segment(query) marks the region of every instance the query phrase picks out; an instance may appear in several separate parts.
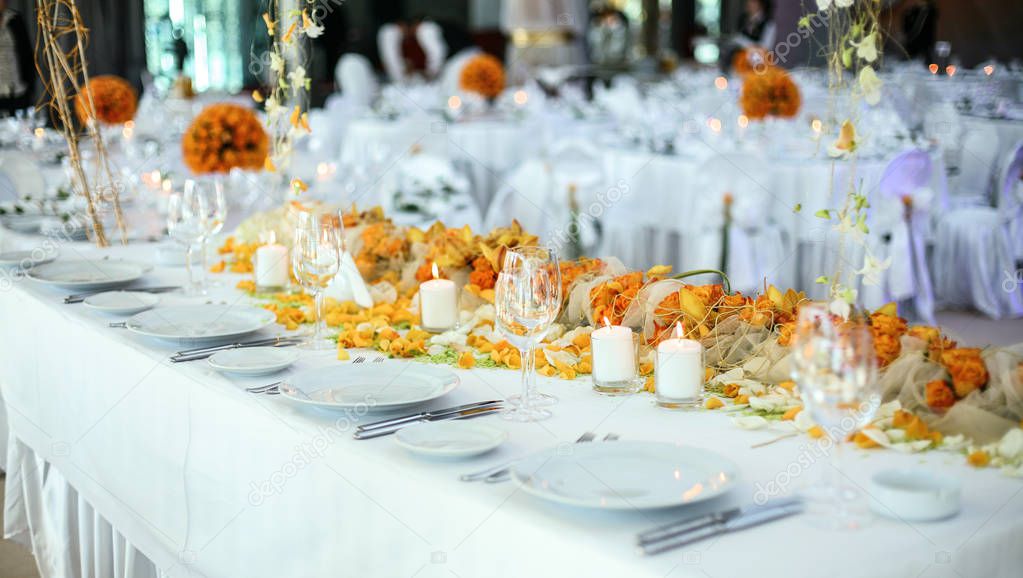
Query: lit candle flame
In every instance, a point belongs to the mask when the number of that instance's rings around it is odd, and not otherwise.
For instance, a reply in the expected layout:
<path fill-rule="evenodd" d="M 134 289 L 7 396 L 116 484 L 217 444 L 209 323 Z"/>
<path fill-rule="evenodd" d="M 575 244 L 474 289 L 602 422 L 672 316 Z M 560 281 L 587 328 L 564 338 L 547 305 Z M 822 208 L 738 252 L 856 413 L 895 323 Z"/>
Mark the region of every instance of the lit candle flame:
<path fill-rule="evenodd" d="M 272 245 L 276 244 L 276 232 L 273 230 L 271 230 L 267 233 L 266 237 L 267 241 L 266 245 Z"/>
<path fill-rule="evenodd" d="M 744 114 L 738 116 L 737 122 L 739 127 L 744 129 L 748 127 L 749 123 L 749 118 Z"/>
<path fill-rule="evenodd" d="M 728 79 L 722 76 L 720 76 L 715 78 L 714 83 L 715 87 L 719 90 L 723 90 L 727 89 L 728 85 Z"/>
<path fill-rule="evenodd" d="M 708 125 L 713 132 L 717 133 L 721 133 L 722 125 L 720 119 L 712 117 L 708 121 Z"/>
<path fill-rule="evenodd" d="M 957 70 L 956 66 L 952 65 L 948 65 L 945 69 L 946 74 L 950 77 L 955 75 L 955 74 Z"/>
<path fill-rule="evenodd" d="M 42 139 L 45 135 L 45 129 L 40 127 L 34 130 L 34 134 L 36 138 Z"/>
<path fill-rule="evenodd" d="M 456 95 L 452 95 L 447 102 L 449 109 L 456 110 L 460 108 L 462 104 L 461 98 Z"/>
<path fill-rule="evenodd" d="M 682 339 L 684 334 L 684 328 L 681 321 L 676 323 L 675 330 L 675 335 L 676 339 Z"/>
<path fill-rule="evenodd" d="M 526 91 L 522 90 L 518 90 L 513 94 L 513 99 L 516 105 L 522 106 L 526 104 L 528 100 L 528 95 Z"/>
<path fill-rule="evenodd" d="M 938 65 L 935 63 L 933 63 L 928 66 L 929 71 L 933 74 L 937 74 L 937 73 L 939 69 Z"/>
<path fill-rule="evenodd" d="M 988 65 L 983 68 L 984 73 L 989 76 L 993 74 L 995 67 L 992 65 Z"/>
<path fill-rule="evenodd" d="M 604 316 L 603 319 L 603 321 L 606 327 L 611 327 L 612 325 L 608 317 Z"/>
<path fill-rule="evenodd" d="M 822 123 L 820 119 L 814 119 L 812 120 L 811 125 L 812 129 L 814 132 L 819 134 L 822 130 Z"/>
<path fill-rule="evenodd" d="M 438 267 L 436 263 L 432 263 L 432 275 L 434 279 L 439 279 L 440 275 Z"/>

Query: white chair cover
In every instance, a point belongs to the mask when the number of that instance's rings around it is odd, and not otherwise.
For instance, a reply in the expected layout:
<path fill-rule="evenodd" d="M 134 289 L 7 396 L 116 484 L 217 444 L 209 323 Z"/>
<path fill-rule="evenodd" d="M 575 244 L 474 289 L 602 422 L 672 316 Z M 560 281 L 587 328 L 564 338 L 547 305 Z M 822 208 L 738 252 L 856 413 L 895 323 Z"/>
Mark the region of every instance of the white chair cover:
<path fill-rule="evenodd" d="M 377 36 L 378 49 L 385 71 L 392 82 L 401 82 L 409 79 L 403 58 L 401 46 L 403 38 L 401 28 L 396 24 L 384 24 L 379 30 Z M 434 22 L 426 21 L 419 24 L 416 28 L 416 39 L 426 56 L 426 73 L 429 78 L 434 78 L 440 71 L 447 56 L 447 48 L 440 26 Z"/>
<path fill-rule="evenodd" d="M 860 294 L 863 305 L 869 309 L 874 309 L 888 302 L 905 302 L 913 306 L 908 316 L 929 323 L 934 323 L 934 299 L 930 272 L 926 259 L 925 239 L 929 229 L 929 208 L 935 195 L 928 187 L 931 179 L 932 163 L 930 155 L 923 150 L 909 150 L 895 157 L 885 169 L 878 187 L 878 194 L 872 199 L 868 223 L 871 233 L 868 239 L 873 257 L 882 261 L 890 259 L 890 265 L 879 278 L 861 278 Z M 911 202 L 911 210 L 907 211 L 906 200 Z"/>
<path fill-rule="evenodd" d="M 471 47 L 460 51 L 451 57 L 444 66 L 440 76 L 440 98 L 444 101 L 437 104 L 443 106 L 449 97 L 460 93 L 460 79 L 461 73 L 466 64 L 473 58 L 483 52 L 477 47 Z"/>
<path fill-rule="evenodd" d="M 383 197 L 379 200 L 388 214 L 399 224 L 426 227 L 439 220 L 449 227 L 461 227 L 468 224 L 473 230 L 481 230 L 482 222 L 479 209 L 469 191 L 469 181 L 465 176 L 457 172 L 449 159 L 424 153 L 418 153 L 401 160 L 390 173 L 384 176 L 385 181 L 380 188 Z M 402 204 L 415 204 L 420 210 L 409 211 L 401 209 Z"/>
<path fill-rule="evenodd" d="M 1019 182 L 1023 167 L 1023 143 L 1019 143 L 1010 157 L 999 183 L 998 209 L 987 207 L 976 207 L 950 212 L 938 222 L 933 261 L 941 266 L 935 269 L 935 288 L 939 302 L 953 306 L 971 306 L 994 319 L 1023 316 L 1023 285 L 1017 278 L 1016 260 L 1020 243 L 1020 208 L 1023 203 L 1023 190 Z"/>
<path fill-rule="evenodd" d="M 340 56 L 335 69 L 335 80 L 338 88 L 350 104 L 368 108 L 378 93 L 379 86 L 371 65 L 367 58 L 359 54 L 350 53 Z"/>
<path fill-rule="evenodd" d="M 770 219 L 772 198 L 768 183 L 760 181 L 770 172 L 765 162 L 757 156 L 739 153 L 727 153 L 713 156 L 701 167 L 700 174 L 699 196 L 690 214 L 679 214 L 679 253 L 683 268 L 688 270 L 720 267 L 723 250 L 723 231 L 726 194 L 732 197 L 731 215 L 732 221 L 729 231 L 726 271 L 733 289 L 747 293 L 754 293 L 761 289 L 765 281 L 780 286 L 791 286 L 790 265 L 792 252 L 781 228 Z M 665 242 L 675 243 L 669 236 Z"/>
<path fill-rule="evenodd" d="M 1014 257 L 1017 263 L 1023 261 L 1023 181 L 1021 177 L 1023 173 L 1023 141 L 1016 143 L 1015 147 L 1006 160 L 1005 168 L 998 182 L 998 189 L 997 206 L 1002 214 L 1010 218 L 1009 233 L 1014 252 Z"/>
<path fill-rule="evenodd" d="M 999 149 L 999 141 L 997 131 L 989 125 L 968 125 L 963 131 L 957 174 L 950 178 L 949 188 L 950 192 L 950 203 L 953 208 L 972 206 L 990 206 L 992 202 L 991 191 Z"/>

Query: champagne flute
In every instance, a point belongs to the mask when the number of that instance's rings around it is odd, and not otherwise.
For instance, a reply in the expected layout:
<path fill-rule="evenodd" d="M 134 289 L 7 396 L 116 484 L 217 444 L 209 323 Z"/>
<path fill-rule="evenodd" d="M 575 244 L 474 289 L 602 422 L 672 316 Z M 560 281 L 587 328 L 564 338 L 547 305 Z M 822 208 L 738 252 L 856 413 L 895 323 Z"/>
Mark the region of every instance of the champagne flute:
<path fill-rule="evenodd" d="M 201 274 L 199 278 L 199 285 L 203 293 L 207 291 L 210 285 L 208 281 L 208 241 L 223 229 L 227 214 L 227 206 L 223 184 L 219 179 L 198 181 L 190 179 L 185 181 L 184 187 L 187 194 L 190 190 L 196 199 L 201 200 L 197 206 L 198 216 L 202 225 L 203 234 L 199 240 L 200 252 Z"/>
<path fill-rule="evenodd" d="M 870 329 L 866 324 L 855 322 L 836 323 L 822 303 L 801 306 L 794 336 L 793 361 L 793 376 L 797 381 L 807 411 L 824 430 L 830 443 L 828 454 L 831 460 L 828 475 L 820 486 L 806 493 L 817 524 L 834 529 L 856 529 L 862 526 L 867 516 L 860 491 L 848 484 L 842 470 L 841 449 L 843 441 L 850 435 L 871 422 L 880 405 L 877 358 Z"/>
<path fill-rule="evenodd" d="M 197 281 L 193 267 L 193 249 L 196 244 L 201 242 L 209 227 L 208 219 L 209 211 L 209 199 L 203 194 L 203 190 L 186 184 L 184 190 L 172 192 L 168 198 L 167 221 L 167 227 L 170 237 L 185 247 L 186 255 L 185 261 L 188 280 L 184 291 L 186 295 L 193 296 L 205 294 L 205 288 L 201 282 Z"/>
<path fill-rule="evenodd" d="M 312 334 L 301 347 L 312 350 L 328 350 L 336 347 L 334 342 L 325 337 L 324 300 L 325 289 L 338 272 L 340 268 L 342 254 L 343 222 L 337 213 L 321 213 L 305 212 L 299 214 L 298 224 L 295 231 L 294 244 L 291 254 L 293 273 L 299 284 L 308 292 L 314 294 L 315 306 L 315 319 Z"/>
<path fill-rule="evenodd" d="M 561 304 L 561 280 L 558 256 L 553 249 L 545 247 L 519 247 L 506 252 L 495 290 L 496 325 L 504 337 L 520 351 L 522 374 L 522 394 L 508 399 L 516 406 L 504 414 L 507 419 L 518 421 L 537 421 L 551 417 L 551 412 L 535 406 L 530 391 L 535 372 L 535 347 L 540 343 L 558 315 Z"/>

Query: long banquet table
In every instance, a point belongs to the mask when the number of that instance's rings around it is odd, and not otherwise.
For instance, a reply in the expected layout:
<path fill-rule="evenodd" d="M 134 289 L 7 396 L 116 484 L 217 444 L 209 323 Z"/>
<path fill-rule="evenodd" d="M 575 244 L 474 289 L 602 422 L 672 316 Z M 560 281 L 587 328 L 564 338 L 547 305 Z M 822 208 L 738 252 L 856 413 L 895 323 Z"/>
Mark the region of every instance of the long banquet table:
<path fill-rule="evenodd" d="M 1015 576 L 1023 566 L 1023 485 L 992 470 L 970 470 L 961 456 L 938 453 L 908 456 L 886 451 L 851 452 L 847 459 L 849 480 L 865 488 L 871 474 L 885 468 L 924 465 L 963 481 L 963 512 L 951 520 L 925 524 L 878 519 L 858 532 L 825 532 L 796 517 L 652 558 L 641 558 L 632 548 L 635 533 L 685 515 L 689 510 L 606 512 L 581 510 L 539 502 L 512 484 L 466 484 L 457 476 L 536 450 L 570 442 L 584 432 L 617 433 L 627 440 L 656 440 L 709 448 L 739 463 L 741 484 L 724 498 L 689 508 L 694 513 L 750 501 L 773 481 L 788 493 L 817 478 L 825 461 L 809 438 L 788 439 L 756 450 L 749 446 L 776 436 L 776 432 L 739 430 L 725 415 L 710 412 L 676 413 L 658 409 L 647 394 L 614 399 L 593 394 L 586 378 L 572 382 L 541 378 L 541 388 L 561 398 L 552 420 L 528 425 L 483 418 L 510 431 L 509 441 L 496 452 L 466 461 L 432 461 L 410 456 L 389 438 L 357 442 L 350 437 L 353 424 L 377 419 L 358 412 L 336 414 L 294 407 L 280 397 L 248 394 L 242 388 L 278 378 L 229 379 L 213 372 L 202 362 L 173 365 L 167 360 L 175 346 L 146 340 L 107 326 L 111 319 L 62 302 L 63 292 L 21 280 L 0 294 L 0 374 L 10 422 L 6 535 L 32 543 L 49 576 L 68 576 L 67 567 L 114 568 L 110 573 L 87 569 L 82 575 L 250 576 L 714 576 Z M 515 391 L 519 376 L 503 369 L 457 370 L 462 385 L 440 402 L 443 406 L 503 397 Z M 99 250 L 79 243 L 64 248 L 64 256 L 100 256 L 151 262 L 152 244 Z M 250 299 L 232 288 L 239 277 L 226 274 L 210 301 L 244 305 Z M 145 281 L 154 284 L 182 282 L 184 270 L 158 266 Z M 335 362 L 332 354 L 306 353 L 290 373 Z M 197 302 L 171 293 L 165 304 Z"/>

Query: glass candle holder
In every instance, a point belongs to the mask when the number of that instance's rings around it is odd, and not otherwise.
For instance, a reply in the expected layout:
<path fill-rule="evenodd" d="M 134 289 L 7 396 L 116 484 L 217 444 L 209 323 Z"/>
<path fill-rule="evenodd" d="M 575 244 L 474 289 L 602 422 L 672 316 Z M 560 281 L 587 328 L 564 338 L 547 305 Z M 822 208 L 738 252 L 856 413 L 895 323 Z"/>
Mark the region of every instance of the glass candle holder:
<path fill-rule="evenodd" d="M 639 337 L 631 328 L 622 326 L 604 326 L 593 331 L 591 335 L 593 390 L 601 394 L 608 395 L 624 395 L 638 392 L 642 385 L 638 375 L 638 365 Z"/>
<path fill-rule="evenodd" d="M 683 339 L 668 339 L 659 344 L 655 359 L 655 397 L 659 406 L 671 409 L 688 409 L 700 407 L 702 403 L 705 376 L 703 347 L 698 341 Z"/>

